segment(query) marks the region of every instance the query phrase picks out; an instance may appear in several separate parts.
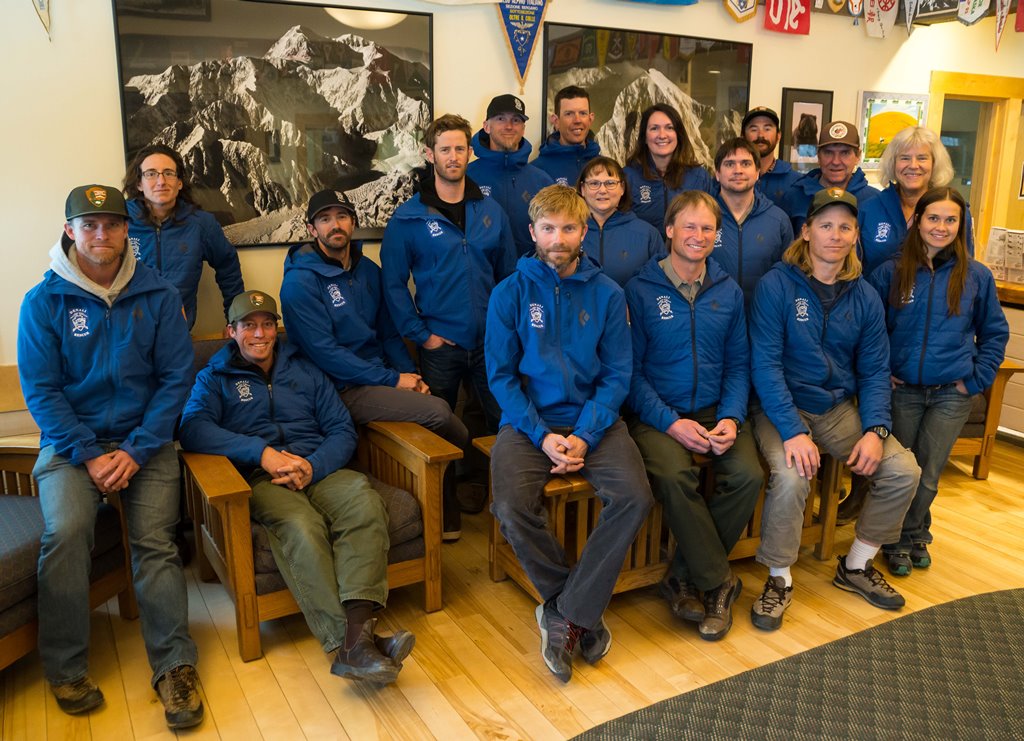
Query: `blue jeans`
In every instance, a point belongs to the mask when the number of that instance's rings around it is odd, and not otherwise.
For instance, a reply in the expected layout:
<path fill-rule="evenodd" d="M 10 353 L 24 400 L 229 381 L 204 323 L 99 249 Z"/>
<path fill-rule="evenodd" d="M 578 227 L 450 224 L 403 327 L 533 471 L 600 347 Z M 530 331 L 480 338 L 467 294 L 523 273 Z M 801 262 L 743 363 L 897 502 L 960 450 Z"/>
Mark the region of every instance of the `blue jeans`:
<path fill-rule="evenodd" d="M 342 468 L 302 491 L 295 491 L 271 483 L 269 475 L 261 471 L 252 481 L 251 516 L 266 528 L 274 558 L 310 628 L 327 653 L 343 646 L 347 622 L 343 603 L 349 600 L 369 600 L 381 606 L 386 604 L 389 539 L 387 527 L 388 517 L 383 501 L 364 474 Z"/>
<path fill-rule="evenodd" d="M 642 458 L 623 422 L 619 420 L 609 427 L 599 444 L 585 456 L 585 463 L 579 474 L 591 484 L 603 505 L 596 527 L 588 538 L 578 562 L 570 569 L 562 546 L 549 529 L 546 510 L 541 500 L 543 487 L 551 478 L 552 461 L 524 435 L 506 424 L 499 432 L 491 455 L 492 512 L 499 522 L 502 533 L 511 546 L 524 570 L 544 600 L 556 597 L 558 611 L 573 623 L 589 629 L 597 626 L 611 598 L 613 589 L 635 536 L 644 523 L 653 501 Z"/>
<path fill-rule="evenodd" d="M 931 520 L 930 507 L 936 496 L 940 475 L 949 458 L 951 450 L 969 415 L 972 397 L 960 393 L 953 384 L 935 387 L 897 386 L 893 393 L 892 411 L 893 419 L 893 434 L 902 444 L 913 452 L 921 469 L 921 478 L 914 497 L 903 522 L 899 542 L 886 544 L 884 551 L 889 552 L 908 551 L 915 542 L 931 543 L 933 539 L 930 530 Z"/>
<path fill-rule="evenodd" d="M 87 676 L 90 627 L 89 592 L 90 552 L 93 546 L 96 515 L 101 496 L 83 465 L 74 465 L 48 446 L 41 451 L 33 472 L 37 480 L 44 524 L 38 568 L 39 650 L 46 679 L 52 683 L 70 683 Z M 173 541 L 180 510 L 179 463 L 173 444 L 167 443 L 140 469 L 120 496 L 126 516 L 135 590 L 139 605 L 141 629 L 155 683 L 164 674 L 177 666 L 197 664 L 197 649 L 188 631 L 187 587 L 178 551 Z M 117 448 L 116 443 L 103 446 L 108 452 Z"/>
<path fill-rule="evenodd" d="M 783 440 L 763 410 L 753 416 L 755 437 L 770 470 L 761 524 L 761 541 L 756 556 L 757 561 L 769 567 L 784 568 L 795 563 L 799 554 L 804 510 L 811 483 L 787 465 Z M 870 487 L 862 512 L 855 525 L 856 537 L 867 543 L 883 545 L 896 537 L 918 482 L 920 472 L 912 454 L 901 445 L 894 434 L 884 440 L 882 458 L 874 474 L 868 477 Z M 846 461 L 856 443 L 864 435 L 858 409 L 852 401 L 845 400 L 818 416 L 798 409 L 800 417 L 810 431 L 810 436 L 820 449 L 842 462 Z"/>
<path fill-rule="evenodd" d="M 483 346 L 473 350 L 468 350 L 462 347 L 444 344 L 437 349 L 431 350 L 419 347 L 419 359 L 422 378 L 430 388 L 432 393 L 447 401 L 453 411 L 457 405 L 460 386 L 465 381 L 471 384 L 482 406 L 488 430 L 492 434 L 497 433 L 501 415 L 501 411 L 488 386 Z"/>

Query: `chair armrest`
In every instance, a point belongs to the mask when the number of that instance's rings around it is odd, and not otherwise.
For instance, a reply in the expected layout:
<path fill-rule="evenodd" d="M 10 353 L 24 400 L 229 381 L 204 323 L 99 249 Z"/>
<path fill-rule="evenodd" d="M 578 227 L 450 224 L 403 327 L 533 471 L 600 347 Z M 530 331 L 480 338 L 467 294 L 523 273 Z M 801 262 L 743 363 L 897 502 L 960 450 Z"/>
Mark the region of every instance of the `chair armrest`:
<path fill-rule="evenodd" d="M 205 498 L 212 504 L 240 498 L 247 499 L 251 496 L 251 490 L 248 484 L 229 460 L 224 456 L 182 451 L 181 457 L 186 467 L 186 475 L 191 477 Z"/>
<path fill-rule="evenodd" d="M 391 441 L 412 456 L 427 464 L 454 461 L 462 458 L 462 450 L 417 423 L 407 422 L 374 421 L 366 426 L 370 433 L 371 444 L 379 444 L 384 439 Z"/>

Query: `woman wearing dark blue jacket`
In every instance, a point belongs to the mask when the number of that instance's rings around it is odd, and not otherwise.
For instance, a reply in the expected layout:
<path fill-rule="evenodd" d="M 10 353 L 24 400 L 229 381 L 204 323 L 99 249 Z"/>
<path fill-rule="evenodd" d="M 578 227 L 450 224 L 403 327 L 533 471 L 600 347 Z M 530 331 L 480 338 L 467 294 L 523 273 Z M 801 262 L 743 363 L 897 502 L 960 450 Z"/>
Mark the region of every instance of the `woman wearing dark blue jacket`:
<path fill-rule="evenodd" d="M 932 543 L 930 506 L 935 498 L 940 475 L 971 408 L 971 397 L 984 391 L 993 381 L 1004 356 L 1009 334 L 1008 325 L 997 296 L 994 280 L 988 268 L 968 257 L 966 246 L 966 204 L 960 193 L 947 187 L 929 190 L 916 202 L 912 229 L 899 254 L 877 269 L 869 279 L 884 301 L 889 335 L 893 394 L 893 434 L 914 453 L 922 472 L 917 491 L 903 522 L 900 540 L 883 546 L 888 568 L 893 575 L 906 576 L 915 568 L 927 568 L 932 561 L 926 545 Z"/>
<path fill-rule="evenodd" d="M 880 265 L 897 253 L 908 235 L 917 202 L 928 189 L 948 186 L 955 175 L 950 156 L 936 133 L 924 127 L 907 127 L 895 135 L 883 154 L 880 165 L 880 181 L 889 184 L 877 197 L 862 204 L 858 217 L 861 239 L 859 254 L 863 264 L 865 276 L 871 276 Z M 969 208 L 966 212 L 965 237 L 967 252 L 972 257 L 974 253 L 973 225 Z"/>
<path fill-rule="evenodd" d="M 666 253 L 664 237 L 648 223 L 638 218 L 630 209 L 630 191 L 623 169 L 614 159 L 601 156 L 593 159 L 583 167 L 575 187 L 586 203 L 591 213 L 583 243 L 584 252 L 599 263 L 606 274 L 622 287 L 637 274 L 652 257 L 664 257 Z"/>
<path fill-rule="evenodd" d="M 181 296 L 189 328 L 194 326 L 197 316 L 197 294 L 204 261 L 212 267 L 222 294 L 225 318 L 232 299 L 245 290 L 236 248 L 226 239 L 222 229 L 212 215 L 198 208 L 192 200 L 183 160 L 175 150 L 160 143 L 143 147 L 128 165 L 123 188 L 129 212 L 129 241 L 136 258 L 154 269 L 177 288 Z"/>
<path fill-rule="evenodd" d="M 657 229 L 660 235 L 664 235 L 664 216 L 669 204 L 675 196 L 686 190 L 701 190 L 714 195 L 714 182 L 707 170 L 697 162 L 694 150 L 679 114 L 672 106 L 660 103 L 651 106 L 643 112 L 638 129 L 638 138 L 624 168 L 632 197 L 632 207 L 637 216 Z"/>

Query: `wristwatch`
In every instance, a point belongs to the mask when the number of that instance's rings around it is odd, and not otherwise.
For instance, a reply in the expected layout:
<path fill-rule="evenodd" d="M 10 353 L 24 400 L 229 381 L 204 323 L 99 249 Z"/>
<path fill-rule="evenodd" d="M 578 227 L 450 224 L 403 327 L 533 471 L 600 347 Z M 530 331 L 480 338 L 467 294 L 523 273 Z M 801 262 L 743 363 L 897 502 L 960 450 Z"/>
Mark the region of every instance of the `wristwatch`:
<path fill-rule="evenodd" d="M 868 428 L 867 432 L 872 432 L 876 434 L 881 440 L 885 440 L 889 437 L 891 433 L 886 427 L 881 425 L 871 426 L 873 427 Z"/>

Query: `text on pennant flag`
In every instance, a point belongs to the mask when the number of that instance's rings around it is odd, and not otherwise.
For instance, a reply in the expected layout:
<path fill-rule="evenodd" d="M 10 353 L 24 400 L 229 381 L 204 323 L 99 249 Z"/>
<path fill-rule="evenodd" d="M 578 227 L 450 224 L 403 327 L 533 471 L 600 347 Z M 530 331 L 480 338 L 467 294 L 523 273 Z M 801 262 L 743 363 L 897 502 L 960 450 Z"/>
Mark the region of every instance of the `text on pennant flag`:
<path fill-rule="evenodd" d="M 536 44 L 548 0 L 501 0 L 498 4 L 498 11 L 515 66 L 520 86 L 524 84 L 525 79 Z"/>
<path fill-rule="evenodd" d="M 810 8 L 805 0 L 766 0 L 764 29 L 781 33 L 809 35 L 810 17 Z"/>

